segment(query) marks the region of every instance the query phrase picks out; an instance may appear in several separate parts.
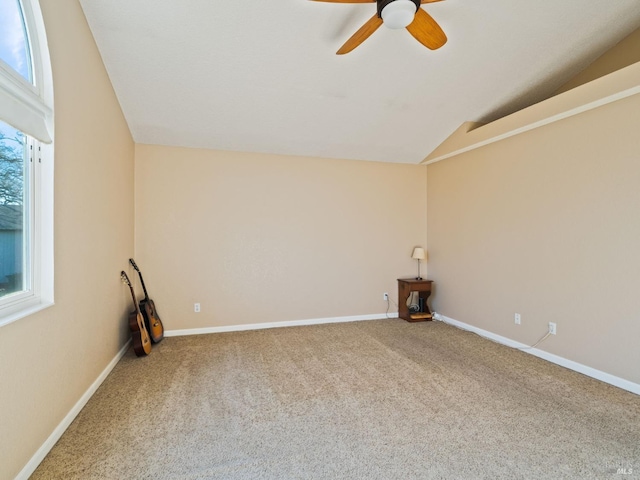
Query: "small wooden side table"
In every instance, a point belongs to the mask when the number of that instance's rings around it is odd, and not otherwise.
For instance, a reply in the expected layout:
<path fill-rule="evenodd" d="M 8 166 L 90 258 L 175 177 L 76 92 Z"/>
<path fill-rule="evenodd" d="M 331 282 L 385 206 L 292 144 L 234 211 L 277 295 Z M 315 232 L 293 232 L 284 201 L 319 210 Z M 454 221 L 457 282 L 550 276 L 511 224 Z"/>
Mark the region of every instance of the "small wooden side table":
<path fill-rule="evenodd" d="M 427 300 L 431 293 L 432 281 L 423 279 L 409 278 L 411 279 L 397 279 L 398 283 L 398 303 L 399 317 L 409 322 L 428 321 L 432 321 L 432 315 L 427 303 Z M 407 300 L 411 292 L 418 292 L 420 311 L 415 312 L 411 311 L 407 305 Z"/>

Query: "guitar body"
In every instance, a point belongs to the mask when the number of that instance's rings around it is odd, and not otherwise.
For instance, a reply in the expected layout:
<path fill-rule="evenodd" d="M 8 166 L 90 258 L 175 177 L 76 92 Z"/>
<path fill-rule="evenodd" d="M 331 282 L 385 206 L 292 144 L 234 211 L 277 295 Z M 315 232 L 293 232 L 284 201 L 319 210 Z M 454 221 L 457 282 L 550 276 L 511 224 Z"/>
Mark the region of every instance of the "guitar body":
<path fill-rule="evenodd" d="M 152 346 L 150 337 L 147 331 L 141 314 L 137 310 L 130 313 L 129 320 L 129 324 L 132 337 L 132 341 L 135 354 L 139 357 L 148 355 L 151 351 Z"/>
<path fill-rule="evenodd" d="M 130 257 L 129 262 L 131 265 L 138 273 L 143 290 L 145 295 L 144 299 L 140 301 L 139 306 L 145 321 L 147 329 L 150 334 L 151 339 L 153 343 L 159 343 L 163 338 L 164 328 L 156 309 L 154 302 L 149 298 L 142 274 L 139 268 L 133 259 Z"/>
<path fill-rule="evenodd" d="M 129 287 L 135 310 L 129 313 L 129 327 L 131 332 L 133 345 L 135 354 L 139 357 L 148 355 L 151 351 L 152 345 L 151 339 L 146 328 L 144 319 L 138 305 L 132 285 L 125 271 L 121 271 L 121 280 Z"/>
<path fill-rule="evenodd" d="M 163 338 L 164 328 L 161 320 L 157 312 L 154 302 L 150 299 L 144 299 L 140 301 L 140 309 L 143 315 L 147 330 L 153 343 L 159 343 Z"/>

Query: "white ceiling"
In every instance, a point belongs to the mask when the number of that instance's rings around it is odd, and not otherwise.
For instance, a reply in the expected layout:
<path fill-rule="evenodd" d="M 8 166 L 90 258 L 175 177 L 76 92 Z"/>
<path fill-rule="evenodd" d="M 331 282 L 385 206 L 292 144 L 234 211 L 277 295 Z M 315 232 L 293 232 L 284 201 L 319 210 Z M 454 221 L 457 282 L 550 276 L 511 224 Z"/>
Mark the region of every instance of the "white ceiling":
<path fill-rule="evenodd" d="M 418 43 L 407 31 L 381 28 L 354 51 L 341 57 L 334 53 L 375 11 L 375 4 L 340 4 L 295 0 L 80 0 L 135 141 L 141 143 L 281 154 L 408 163 L 418 163 L 465 121 L 489 121 L 541 100 L 640 25 L 640 0 L 450 0 L 421 6 L 442 26 L 450 41 L 442 48 L 432 52 Z"/>

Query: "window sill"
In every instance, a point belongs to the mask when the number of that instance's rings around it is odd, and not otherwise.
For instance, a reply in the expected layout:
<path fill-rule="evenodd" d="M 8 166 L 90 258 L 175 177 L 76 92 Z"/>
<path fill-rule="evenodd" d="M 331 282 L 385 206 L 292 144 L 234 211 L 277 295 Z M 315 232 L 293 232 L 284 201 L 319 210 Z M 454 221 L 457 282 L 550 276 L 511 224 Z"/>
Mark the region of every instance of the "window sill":
<path fill-rule="evenodd" d="M 28 302 L 17 305 L 10 309 L 8 307 L 6 312 L 0 311 L 0 327 L 7 325 L 27 316 L 32 315 L 38 312 L 54 305 L 54 302 L 40 300 L 34 303 Z"/>

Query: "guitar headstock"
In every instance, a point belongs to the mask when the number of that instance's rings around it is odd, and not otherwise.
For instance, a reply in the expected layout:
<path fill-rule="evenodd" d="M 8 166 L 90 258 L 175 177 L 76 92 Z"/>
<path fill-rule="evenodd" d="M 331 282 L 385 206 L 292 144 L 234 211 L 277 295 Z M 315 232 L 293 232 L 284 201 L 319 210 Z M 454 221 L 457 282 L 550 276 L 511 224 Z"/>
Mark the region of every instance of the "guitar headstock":
<path fill-rule="evenodd" d="M 137 265 L 133 259 L 131 258 L 130 257 L 129 261 L 133 268 L 138 272 L 140 272 L 140 271 Z"/>
<path fill-rule="evenodd" d="M 121 271 L 121 279 L 123 282 L 124 283 L 130 287 L 131 287 L 131 283 L 125 271 Z"/>

